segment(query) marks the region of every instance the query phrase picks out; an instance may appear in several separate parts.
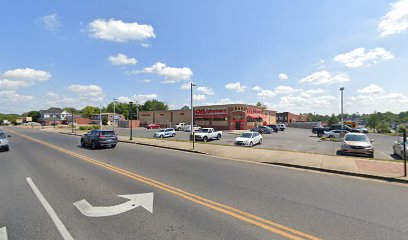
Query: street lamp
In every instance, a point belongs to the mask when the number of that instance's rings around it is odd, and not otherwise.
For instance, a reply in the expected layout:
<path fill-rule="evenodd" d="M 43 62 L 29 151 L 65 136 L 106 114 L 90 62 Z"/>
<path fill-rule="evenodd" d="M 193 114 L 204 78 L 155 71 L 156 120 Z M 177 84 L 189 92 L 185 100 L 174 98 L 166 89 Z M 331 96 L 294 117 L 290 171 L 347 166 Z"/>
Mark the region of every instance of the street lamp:
<path fill-rule="evenodd" d="M 191 126 L 190 133 L 192 138 L 193 148 L 194 150 L 194 145 L 195 139 L 193 130 L 194 120 L 194 116 L 193 99 L 193 87 L 196 86 L 193 82 L 190 83 L 191 93 Z"/>
<path fill-rule="evenodd" d="M 344 126 L 343 115 L 344 106 L 343 101 L 343 93 L 345 88 L 343 87 L 340 88 L 341 94 L 341 130 L 343 131 Z"/>
<path fill-rule="evenodd" d="M 133 126 L 132 121 L 132 108 L 133 102 L 129 102 L 129 109 L 130 107 L 129 112 L 130 128 L 130 136 L 129 140 L 133 140 L 132 133 L 132 124 Z"/>
<path fill-rule="evenodd" d="M 116 115 L 115 106 L 116 102 L 118 99 L 117 98 L 113 98 L 113 109 L 114 113 L 113 118 L 113 132 L 115 129 L 116 119 Z"/>

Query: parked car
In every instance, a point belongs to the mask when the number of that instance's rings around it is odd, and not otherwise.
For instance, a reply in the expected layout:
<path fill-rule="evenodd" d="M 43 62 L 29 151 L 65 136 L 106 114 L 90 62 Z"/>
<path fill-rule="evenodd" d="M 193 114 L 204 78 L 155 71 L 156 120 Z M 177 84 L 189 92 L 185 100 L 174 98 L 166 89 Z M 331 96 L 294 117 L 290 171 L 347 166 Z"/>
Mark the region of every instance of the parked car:
<path fill-rule="evenodd" d="M 404 156 L 404 155 L 403 138 L 404 137 L 399 137 L 395 143 L 393 145 L 393 154 L 399 156 L 402 160 Z M 408 139 L 406 139 L 407 143 L 406 148 L 406 154 L 405 156 L 408 157 Z"/>
<path fill-rule="evenodd" d="M 184 131 L 186 132 L 190 132 L 191 130 L 191 125 L 185 125 Z M 202 128 L 199 126 L 195 125 L 194 124 L 193 129 L 194 132 L 199 130 Z"/>
<path fill-rule="evenodd" d="M 266 125 L 274 131 L 274 132 L 278 132 L 279 131 L 279 127 L 275 124 L 270 124 L 272 125 Z"/>
<path fill-rule="evenodd" d="M 101 147 L 108 147 L 115 148 L 117 144 L 118 140 L 117 136 L 115 132 L 110 130 L 93 130 L 83 135 L 80 142 L 82 147 L 90 147 L 94 149 Z"/>
<path fill-rule="evenodd" d="M 155 132 L 153 136 L 157 138 L 174 137 L 176 136 L 176 133 L 174 129 L 172 128 L 164 128 L 166 129 L 162 129 L 156 132 Z"/>
<path fill-rule="evenodd" d="M 374 147 L 372 144 L 373 141 L 369 139 L 367 135 L 362 133 L 347 133 L 343 139 L 341 146 L 341 153 L 344 154 L 351 154 L 368 156 L 372 158 L 374 157 Z"/>
<path fill-rule="evenodd" d="M 277 124 L 278 127 L 280 131 L 284 131 L 286 128 L 285 124 Z"/>
<path fill-rule="evenodd" d="M 186 127 L 186 123 L 179 123 L 175 125 L 175 130 L 180 131 L 184 131 L 185 127 Z"/>
<path fill-rule="evenodd" d="M 11 137 L 11 135 L 6 135 L 6 133 L 4 131 L 0 130 L 0 150 L 3 151 L 3 150 L 5 151 L 9 151 L 9 144 L 8 137 Z"/>
<path fill-rule="evenodd" d="M 369 133 L 368 129 L 364 127 L 359 127 L 361 128 L 357 128 L 355 129 L 362 133 Z"/>
<path fill-rule="evenodd" d="M 207 142 L 208 140 L 217 139 L 217 140 L 221 139 L 222 135 L 222 131 L 216 131 L 212 128 L 202 128 L 195 133 L 194 134 L 195 140 L 200 141 Z"/>
<path fill-rule="evenodd" d="M 160 127 L 160 125 L 159 124 L 155 124 L 154 123 L 146 125 L 146 128 L 149 129 L 159 129 Z"/>
<path fill-rule="evenodd" d="M 247 146 L 252 147 L 257 144 L 262 144 L 263 138 L 261 134 L 257 132 L 245 132 L 235 139 L 235 145 Z"/>
<path fill-rule="evenodd" d="M 325 131 L 323 136 L 329 138 L 340 138 L 342 131 L 344 136 L 346 134 L 350 132 L 346 130 L 341 131 L 343 130 L 332 130 L 330 131 Z"/>
<path fill-rule="evenodd" d="M 271 134 L 273 131 L 274 130 L 266 126 L 257 126 L 259 127 L 252 128 L 251 131 L 253 132 L 257 132 L 263 134 Z"/>

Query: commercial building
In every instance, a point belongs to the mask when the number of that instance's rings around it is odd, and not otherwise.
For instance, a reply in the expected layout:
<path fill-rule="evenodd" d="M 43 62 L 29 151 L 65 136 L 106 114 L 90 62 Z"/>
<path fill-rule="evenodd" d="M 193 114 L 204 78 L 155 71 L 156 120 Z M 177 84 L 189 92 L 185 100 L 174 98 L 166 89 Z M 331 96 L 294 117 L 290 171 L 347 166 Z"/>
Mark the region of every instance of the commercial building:
<path fill-rule="evenodd" d="M 307 122 L 308 120 L 308 119 L 307 115 L 304 115 L 300 114 L 300 115 L 288 112 L 281 112 L 283 113 L 278 113 L 276 114 L 277 118 L 277 122 L 280 123 L 285 123 L 289 124 L 295 122 Z"/>
<path fill-rule="evenodd" d="M 244 104 L 227 104 L 225 105 L 200 106 L 194 107 L 194 124 L 203 127 L 212 127 L 221 130 L 243 130 L 250 129 L 257 126 L 271 124 L 276 124 L 276 111 L 269 110 L 265 110 L 257 106 Z M 145 111 L 139 112 L 139 119 L 142 125 L 153 123 L 159 124 L 163 127 L 172 127 L 178 123 L 182 123 L 191 124 L 191 110 L 167 110 L 165 111 Z"/>

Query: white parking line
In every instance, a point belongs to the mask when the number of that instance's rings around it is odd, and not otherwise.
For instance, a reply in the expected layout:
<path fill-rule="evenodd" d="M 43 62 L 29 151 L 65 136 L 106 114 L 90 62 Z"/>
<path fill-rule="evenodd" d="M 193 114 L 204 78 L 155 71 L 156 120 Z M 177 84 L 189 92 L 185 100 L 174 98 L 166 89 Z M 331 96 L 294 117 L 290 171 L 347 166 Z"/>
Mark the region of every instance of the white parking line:
<path fill-rule="evenodd" d="M 6 227 L 2 227 L 1 229 L 0 227 L 0 240 L 7 240 L 8 238 L 7 234 L 7 230 Z"/>
<path fill-rule="evenodd" d="M 39 190 L 34 183 L 31 178 L 26 178 L 27 181 L 29 185 L 32 189 L 34 193 L 37 197 L 51 218 L 64 240 L 74 240 L 74 239 L 68 231 L 51 206 Z"/>

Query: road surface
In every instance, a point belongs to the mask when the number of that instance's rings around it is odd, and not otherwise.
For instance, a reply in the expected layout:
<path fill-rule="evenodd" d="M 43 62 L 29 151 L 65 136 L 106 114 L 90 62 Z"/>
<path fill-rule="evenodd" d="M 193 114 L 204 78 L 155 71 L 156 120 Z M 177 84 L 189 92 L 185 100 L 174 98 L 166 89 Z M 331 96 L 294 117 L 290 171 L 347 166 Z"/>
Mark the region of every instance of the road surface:
<path fill-rule="evenodd" d="M 45 132 L 33 129 L 9 128 L 12 132 L 10 152 L 0 152 L 0 229 L 6 227 L 8 238 L 13 239 L 371 239 L 405 239 L 408 234 L 408 188 L 403 185 L 305 171 L 267 165 L 246 163 L 196 154 L 121 143 L 114 149 L 91 150 L 80 148 L 78 137 Z M 132 209 L 121 212 L 110 207 L 125 205 L 130 201 L 117 195 L 154 193 L 152 213 L 136 203 Z M 84 200 L 94 207 L 108 207 L 99 210 L 110 216 L 93 217 L 84 215 L 74 203 Z"/>

